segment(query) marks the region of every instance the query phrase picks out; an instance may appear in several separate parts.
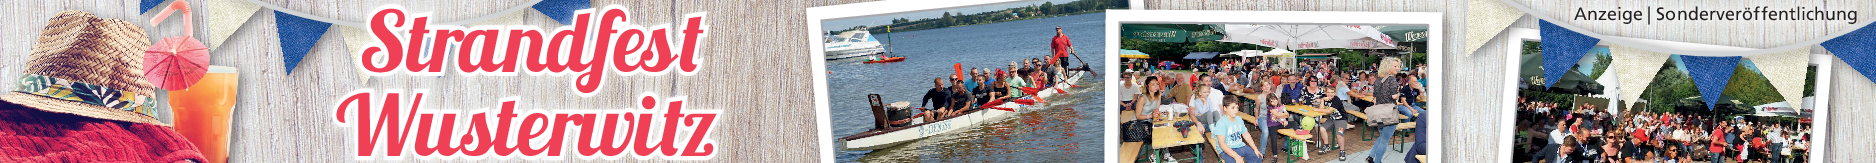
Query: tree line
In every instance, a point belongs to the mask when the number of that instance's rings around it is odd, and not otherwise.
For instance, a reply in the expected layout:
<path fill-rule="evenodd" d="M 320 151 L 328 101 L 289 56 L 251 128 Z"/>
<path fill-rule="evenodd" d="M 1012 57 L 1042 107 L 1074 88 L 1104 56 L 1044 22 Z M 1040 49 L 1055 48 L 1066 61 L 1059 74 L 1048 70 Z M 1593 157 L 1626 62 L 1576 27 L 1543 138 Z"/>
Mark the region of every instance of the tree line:
<path fill-rule="evenodd" d="M 871 33 L 886 33 L 889 26 L 892 32 L 902 32 L 963 26 L 1004 22 L 1081 14 L 1099 12 L 1103 12 L 1108 9 L 1123 9 L 1128 8 L 1128 2 L 1124 0 L 1080 0 L 1058 5 L 1048 1 L 1038 5 L 1032 5 L 970 14 L 945 12 L 939 18 L 926 18 L 914 20 L 903 18 L 892 19 L 890 24 L 874 26 L 857 26 L 850 28 L 827 31 L 827 34 L 832 35 L 848 31 L 864 29 Z"/>

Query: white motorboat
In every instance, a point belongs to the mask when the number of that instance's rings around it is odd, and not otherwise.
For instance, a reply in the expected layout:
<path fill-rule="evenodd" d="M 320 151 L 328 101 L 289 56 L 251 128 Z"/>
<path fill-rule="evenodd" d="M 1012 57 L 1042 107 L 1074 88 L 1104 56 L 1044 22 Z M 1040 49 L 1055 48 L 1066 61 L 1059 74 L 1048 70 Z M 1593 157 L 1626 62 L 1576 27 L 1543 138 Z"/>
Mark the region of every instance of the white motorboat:
<path fill-rule="evenodd" d="M 828 38 L 828 42 L 824 44 L 826 59 L 831 60 L 850 58 L 864 56 L 874 54 L 885 53 L 884 45 L 879 42 L 866 30 L 854 30 L 852 31 L 844 32 L 836 37 Z"/>
<path fill-rule="evenodd" d="M 994 108 L 1007 108 L 1012 110 L 1004 110 L 989 108 L 980 108 L 965 114 L 933 121 L 927 121 L 917 115 L 910 115 L 911 119 L 902 127 L 882 127 L 876 126 L 875 129 L 844 137 L 839 139 L 842 150 L 873 150 L 886 148 L 932 136 L 954 132 L 972 128 L 981 123 L 1000 120 L 1021 111 L 1044 109 L 1047 103 L 1033 103 L 1036 105 L 1025 105 L 1014 102 L 1006 102 Z M 1089 74 L 1079 70 L 1073 70 L 1061 76 L 1066 80 L 1061 83 L 1038 91 L 1031 97 L 1045 99 L 1060 95 L 1067 90 L 1077 88 L 1073 85 Z M 885 119 L 876 118 L 876 125 L 887 123 Z M 906 102 L 898 102 L 895 107 L 905 108 Z M 880 109 L 876 109 L 875 116 L 885 116 Z M 876 106 L 880 106 L 876 98 L 872 101 Z"/>

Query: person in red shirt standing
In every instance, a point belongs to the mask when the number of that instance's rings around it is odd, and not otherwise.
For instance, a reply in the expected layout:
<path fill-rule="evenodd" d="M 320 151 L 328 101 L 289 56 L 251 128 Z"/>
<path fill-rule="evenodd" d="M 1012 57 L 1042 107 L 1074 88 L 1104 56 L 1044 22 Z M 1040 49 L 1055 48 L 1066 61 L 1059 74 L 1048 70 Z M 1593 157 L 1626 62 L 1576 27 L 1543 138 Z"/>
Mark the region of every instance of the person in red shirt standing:
<path fill-rule="evenodd" d="M 1050 59 L 1057 63 L 1058 68 L 1065 68 L 1068 64 L 1065 58 L 1072 54 L 1075 54 L 1074 48 L 1070 40 L 1058 25 L 1055 29 L 1057 34 L 1052 38 L 1052 42 L 1051 44 L 1053 55 Z"/>
<path fill-rule="evenodd" d="M 1713 136 L 1711 137 L 1709 150 L 1711 154 L 1709 160 L 1715 163 L 1720 163 L 1724 156 L 1726 139 L 1724 139 L 1727 132 L 1726 123 L 1722 121 L 1717 125 L 1715 125 L 1715 129 L 1713 129 Z"/>

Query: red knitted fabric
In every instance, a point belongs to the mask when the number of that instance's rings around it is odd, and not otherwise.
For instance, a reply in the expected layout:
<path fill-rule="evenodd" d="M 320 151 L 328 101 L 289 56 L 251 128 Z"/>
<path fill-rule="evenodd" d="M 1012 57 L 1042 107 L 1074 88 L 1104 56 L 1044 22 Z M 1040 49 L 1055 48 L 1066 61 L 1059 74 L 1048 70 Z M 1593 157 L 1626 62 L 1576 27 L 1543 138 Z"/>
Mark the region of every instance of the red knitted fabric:
<path fill-rule="evenodd" d="M 171 128 L 157 125 L 106 120 L 61 113 L 47 112 L 6 102 L 0 102 L 0 162 L 172 162 L 205 160 L 200 152 L 186 139 Z"/>

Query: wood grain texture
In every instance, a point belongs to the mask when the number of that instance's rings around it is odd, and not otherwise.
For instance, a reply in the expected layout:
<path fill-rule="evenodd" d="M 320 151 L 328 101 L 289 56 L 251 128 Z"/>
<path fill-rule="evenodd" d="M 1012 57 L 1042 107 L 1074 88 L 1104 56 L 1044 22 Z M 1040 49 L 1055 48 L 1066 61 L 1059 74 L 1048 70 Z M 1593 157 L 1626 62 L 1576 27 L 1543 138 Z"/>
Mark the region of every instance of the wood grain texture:
<path fill-rule="evenodd" d="M 594 0 L 595 5 L 617 4 L 630 8 L 635 22 L 644 26 L 672 22 L 684 13 L 709 12 L 712 33 L 699 59 L 706 62 L 700 75 L 687 77 L 610 76 L 601 95 L 580 98 L 569 91 L 569 77 L 378 77 L 360 86 L 347 62 L 339 32 L 328 32 L 301 64 L 298 72 L 288 75 L 284 70 L 271 10 L 262 9 L 223 45 L 212 53 L 214 65 L 239 67 L 241 75 L 234 131 L 232 160 L 240 162 L 336 162 L 349 160 L 351 129 L 333 124 L 330 106 L 343 93 L 366 88 L 429 89 L 434 95 L 426 104 L 429 109 L 475 109 L 495 106 L 495 98 L 521 96 L 520 108 L 623 109 L 639 93 L 655 92 L 662 96 L 688 96 L 692 108 L 725 110 L 713 139 L 719 140 L 719 161 L 807 162 L 817 160 L 819 143 L 815 138 L 814 112 L 811 103 L 810 61 L 805 37 L 804 8 L 863 2 L 859 0 L 732 1 L 728 0 L 660 1 Z M 0 29 L 0 85 L 13 85 L 33 42 L 47 19 L 60 10 L 82 10 L 107 18 L 123 19 L 143 25 L 153 39 L 181 35 L 177 22 L 148 27 L 149 14 L 137 13 L 137 1 L 16 1 L 0 7 L 7 13 L 0 20 L 14 23 Z M 1146 9 L 1211 10 L 1356 11 L 1446 12 L 1445 37 L 1449 54 L 1460 49 L 1456 40 L 1463 40 L 1465 1 L 1365 0 L 1341 1 L 1283 0 L 1263 1 L 1223 0 L 1147 0 Z M 1453 103 L 1445 105 L 1445 160 L 1452 162 L 1496 162 L 1497 141 L 1502 89 L 1447 89 L 1444 97 Z M 1858 139 L 1876 136 L 1876 128 L 1853 124 L 1871 124 L 1876 104 L 1876 85 L 1838 61 L 1831 104 L 1832 145 L 1828 147 L 1834 162 L 1871 162 L 1876 155 L 1876 140 Z M 372 9 L 385 4 L 400 4 L 414 11 L 433 11 L 436 23 L 490 15 L 529 0 L 494 0 L 469 3 L 436 0 L 384 1 L 350 0 L 314 1 L 262 0 L 282 7 L 340 20 L 364 22 Z M 1605 34 L 1748 47 L 1769 47 L 1810 37 L 1791 33 L 1815 34 L 1829 31 L 1807 26 L 1709 24 L 1668 27 L 1662 25 Z M 1503 87 L 1503 44 L 1486 44 L 1474 55 L 1445 54 L 1447 86 Z M 550 29 L 561 26 L 538 12 L 527 11 L 525 24 Z M 1525 17 L 1511 27 L 1535 28 L 1535 22 Z M 1793 30 L 1789 32 L 1734 32 L 1767 28 Z M 1853 2 L 1830 1 L 1828 5 L 1870 5 Z M 1680 4 L 1684 1 L 1661 1 L 1648 4 Z M 1597 30 L 1616 30 L 1585 26 Z"/>

